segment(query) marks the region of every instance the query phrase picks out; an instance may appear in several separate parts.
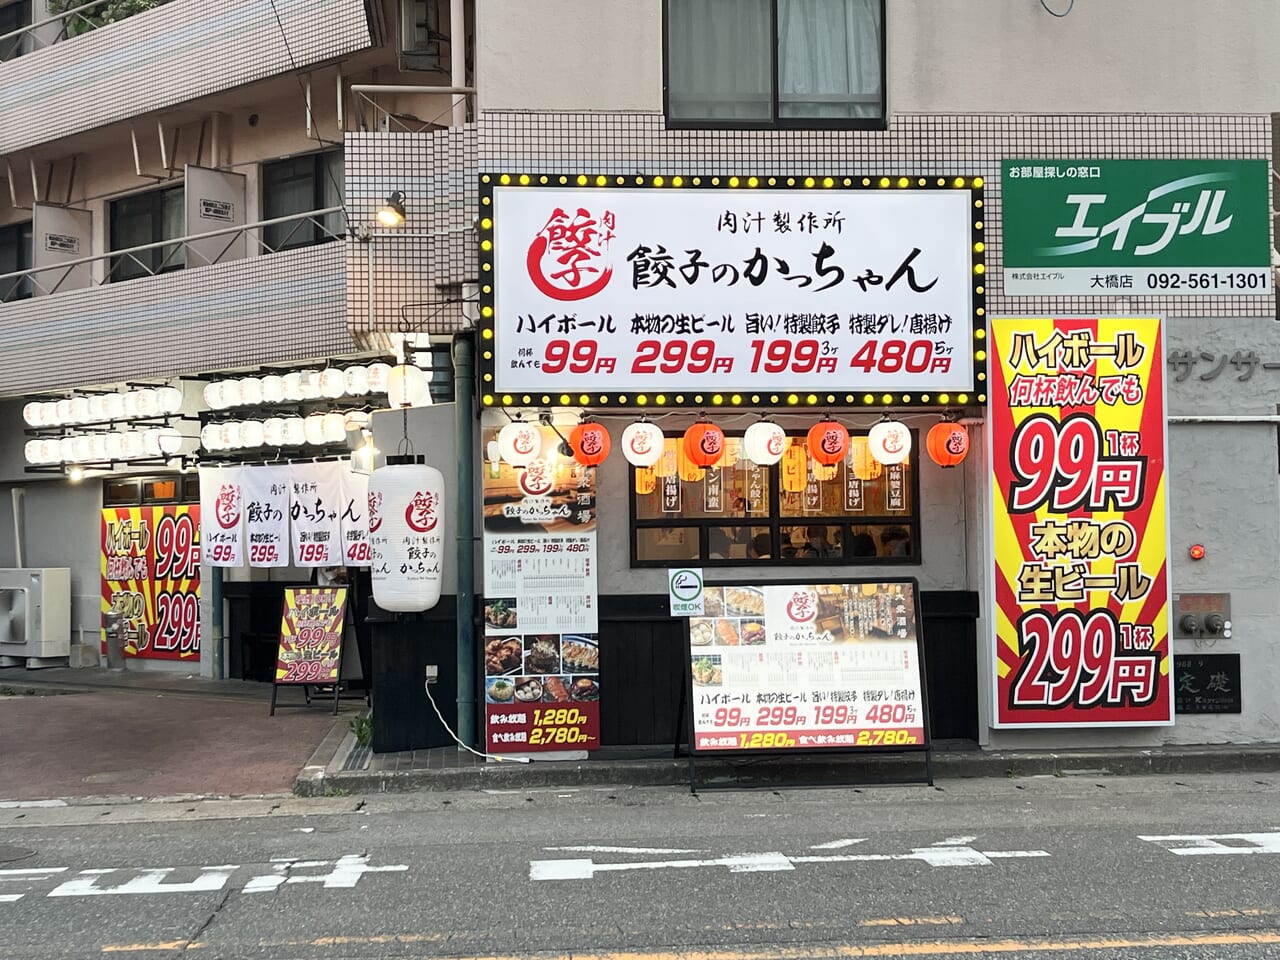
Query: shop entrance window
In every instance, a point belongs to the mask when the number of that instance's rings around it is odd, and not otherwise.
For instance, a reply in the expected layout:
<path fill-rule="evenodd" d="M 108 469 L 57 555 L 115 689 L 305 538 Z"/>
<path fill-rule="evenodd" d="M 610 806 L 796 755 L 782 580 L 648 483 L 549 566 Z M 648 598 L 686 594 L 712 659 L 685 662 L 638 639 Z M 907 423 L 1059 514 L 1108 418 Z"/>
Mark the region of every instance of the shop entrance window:
<path fill-rule="evenodd" d="M 288 158 L 262 164 L 263 219 L 270 220 L 343 205 L 344 155 L 340 149 Z M 344 220 L 341 213 L 333 213 L 320 218 L 296 220 L 264 228 L 264 243 L 273 252 L 322 243 L 342 237 Z"/>
<path fill-rule="evenodd" d="M 696 475 L 679 453 L 681 438 L 667 438 L 664 460 L 676 469 L 664 477 L 631 471 L 632 501 L 632 566 L 660 567 L 697 561 L 702 566 L 756 565 L 909 564 L 920 562 L 918 477 L 911 461 L 895 466 L 881 466 L 867 455 L 865 433 L 852 436 L 853 456 L 826 469 L 808 457 L 804 436 L 789 437 L 789 452 L 777 466 L 761 467 L 740 458 L 741 438 L 727 437 L 724 465 Z"/>

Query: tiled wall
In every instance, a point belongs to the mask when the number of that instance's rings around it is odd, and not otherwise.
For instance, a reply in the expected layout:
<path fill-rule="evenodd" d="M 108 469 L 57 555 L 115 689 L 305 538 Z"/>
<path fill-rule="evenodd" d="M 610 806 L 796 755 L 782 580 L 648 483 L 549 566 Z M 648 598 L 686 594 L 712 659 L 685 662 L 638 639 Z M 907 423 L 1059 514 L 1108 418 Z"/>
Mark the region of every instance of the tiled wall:
<path fill-rule="evenodd" d="M 347 329 L 343 282 L 343 242 L 333 243 L 3 305 L 0 309 L 0 340 L 5 346 L 6 372 L 0 384 L 0 396 L 215 370 L 349 353 L 355 350 Z"/>
<path fill-rule="evenodd" d="M 179 0 L 0 65 L 0 156 L 280 74 L 345 55 L 372 45 L 364 0 L 191 0 Z"/>

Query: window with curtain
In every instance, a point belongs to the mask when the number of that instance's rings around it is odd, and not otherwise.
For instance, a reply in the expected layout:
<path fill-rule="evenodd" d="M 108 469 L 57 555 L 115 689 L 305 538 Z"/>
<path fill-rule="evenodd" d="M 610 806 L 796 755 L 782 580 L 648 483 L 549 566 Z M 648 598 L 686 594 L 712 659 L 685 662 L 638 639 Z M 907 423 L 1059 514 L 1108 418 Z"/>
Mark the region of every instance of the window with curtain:
<path fill-rule="evenodd" d="M 29 298 L 32 294 L 31 276 L 3 279 L 5 275 L 32 268 L 32 222 L 27 222 L 0 227 L 0 302 Z"/>
<path fill-rule="evenodd" d="M 263 220 L 292 216 L 343 204 L 344 155 L 341 149 L 287 158 L 263 164 L 261 176 Z M 340 212 L 316 218 L 304 218 L 264 228 L 263 242 L 272 252 L 317 244 L 341 237 L 343 233 L 344 218 Z"/>
<path fill-rule="evenodd" d="M 109 205 L 110 250 L 116 251 L 183 238 L 185 231 L 185 187 L 178 186 L 113 200 Z M 109 279 L 112 283 L 181 269 L 185 266 L 185 249 L 181 243 L 172 243 L 112 258 Z"/>
<path fill-rule="evenodd" d="M 32 21 L 32 9 L 31 0 L 13 0 L 8 3 L 0 3 L 0 37 L 31 25 Z M 27 38 L 21 35 L 9 37 L 0 41 L 0 61 L 11 60 L 27 52 Z"/>
<path fill-rule="evenodd" d="M 670 125 L 700 127 L 882 128 L 884 124 L 884 0 L 666 0 L 666 114 Z"/>

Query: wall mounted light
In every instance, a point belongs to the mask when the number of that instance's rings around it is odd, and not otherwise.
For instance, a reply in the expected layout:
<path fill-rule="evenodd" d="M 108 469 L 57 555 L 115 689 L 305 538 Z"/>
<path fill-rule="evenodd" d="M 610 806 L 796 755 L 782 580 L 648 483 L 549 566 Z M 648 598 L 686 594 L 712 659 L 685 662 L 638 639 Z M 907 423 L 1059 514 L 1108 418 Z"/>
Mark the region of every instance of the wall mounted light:
<path fill-rule="evenodd" d="M 380 225 L 389 228 L 397 228 L 404 223 L 406 216 L 404 203 L 405 199 L 403 192 L 396 190 L 389 195 L 384 204 L 377 210 L 376 217 Z"/>

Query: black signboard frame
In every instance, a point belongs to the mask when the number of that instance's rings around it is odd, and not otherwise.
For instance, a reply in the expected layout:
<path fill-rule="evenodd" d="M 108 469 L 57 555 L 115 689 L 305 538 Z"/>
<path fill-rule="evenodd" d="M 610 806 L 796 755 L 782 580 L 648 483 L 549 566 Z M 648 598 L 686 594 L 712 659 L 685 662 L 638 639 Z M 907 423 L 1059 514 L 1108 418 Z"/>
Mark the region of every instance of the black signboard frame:
<path fill-rule="evenodd" d="M 915 577 L 875 577 L 870 578 L 796 578 L 785 580 L 734 579 L 705 582 L 704 589 L 731 587 L 794 587 L 832 585 L 907 585 L 911 588 L 919 682 L 920 706 L 924 736 L 921 744 L 898 745 L 740 749 L 698 750 L 694 725 L 695 698 L 691 665 L 695 654 L 691 641 L 691 622 L 695 617 L 685 618 L 684 631 L 685 662 L 682 696 L 683 718 L 687 739 L 690 785 L 691 793 L 696 794 L 698 789 L 696 759 L 713 757 L 730 760 L 841 755 L 923 754 L 924 776 L 894 782 L 933 784 L 932 759 L 932 738 L 929 715 L 929 704 L 919 583 Z M 702 788 L 740 787 L 749 785 L 735 782 L 730 784 L 705 783 Z M 837 785 L 825 777 L 821 785 Z M 797 782 L 792 785 L 815 785 Z"/>
<path fill-rule="evenodd" d="M 311 687 L 323 688 L 332 686 L 333 700 L 333 714 L 337 716 L 342 685 L 342 673 L 344 660 L 346 656 L 346 628 L 351 611 L 350 604 L 351 591 L 346 583 L 322 587 L 312 583 L 287 585 L 284 592 L 280 630 L 277 637 L 276 658 L 272 668 L 272 691 L 270 703 L 269 716 L 274 716 L 277 706 L 298 706 L 276 701 L 280 687 L 301 687 L 304 695 L 304 706 L 310 706 L 313 700 Z M 342 611 L 338 625 L 338 645 L 337 678 L 334 682 L 306 683 L 282 682 L 276 679 L 276 672 L 280 662 L 281 646 L 284 636 L 284 626 L 290 611 L 290 591 L 315 591 L 321 589 L 337 589 L 342 591 Z"/>
<path fill-rule="evenodd" d="M 1174 699 L 1175 715 L 1220 714 L 1242 714 L 1241 669 L 1241 655 L 1237 653 L 1218 654 L 1204 653 L 1191 653 L 1174 655 Z M 1211 686 L 1212 678 L 1225 675 L 1233 688 L 1229 691 L 1214 691 Z"/>

